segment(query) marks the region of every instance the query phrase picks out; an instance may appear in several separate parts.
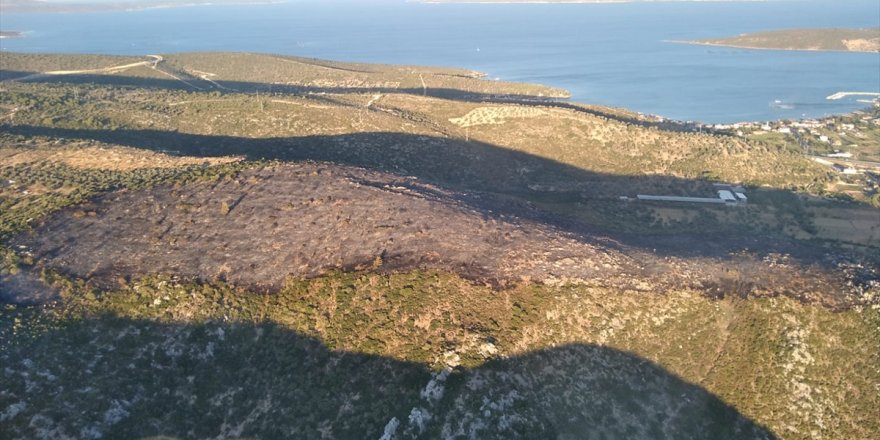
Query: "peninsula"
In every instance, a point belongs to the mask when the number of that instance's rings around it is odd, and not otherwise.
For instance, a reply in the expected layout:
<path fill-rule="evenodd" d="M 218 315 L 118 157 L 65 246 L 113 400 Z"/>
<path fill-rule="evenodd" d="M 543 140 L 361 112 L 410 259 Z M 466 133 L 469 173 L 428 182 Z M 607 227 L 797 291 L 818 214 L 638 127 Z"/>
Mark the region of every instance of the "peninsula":
<path fill-rule="evenodd" d="M 708 39 L 689 41 L 673 41 L 679 43 L 758 49 L 783 50 L 818 51 L 880 52 L 880 28 L 850 29 L 826 28 L 828 29 L 792 29 L 742 34 L 738 36 L 716 39 Z"/>

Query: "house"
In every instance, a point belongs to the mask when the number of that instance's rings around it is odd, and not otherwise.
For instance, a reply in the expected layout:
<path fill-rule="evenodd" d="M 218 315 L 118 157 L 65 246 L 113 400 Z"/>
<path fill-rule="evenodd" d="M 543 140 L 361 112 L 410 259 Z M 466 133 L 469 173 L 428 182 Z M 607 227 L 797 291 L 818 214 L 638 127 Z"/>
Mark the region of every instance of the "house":
<path fill-rule="evenodd" d="M 643 201 L 677 202 L 688 203 L 701 203 L 716 204 L 737 205 L 744 204 L 748 201 L 745 194 L 745 190 L 742 186 L 720 183 L 714 183 L 714 185 L 718 198 L 710 197 L 694 197 L 672 196 L 646 195 L 641 194 L 637 195 L 637 199 Z"/>
<path fill-rule="evenodd" d="M 848 152 L 842 152 L 838 150 L 833 153 L 825 155 L 827 156 L 825 157 L 838 158 L 850 158 L 852 157 L 852 153 Z"/>
<path fill-rule="evenodd" d="M 733 192 L 729 190 L 720 190 L 718 191 L 717 191 L 719 198 L 725 202 L 726 203 L 736 203 L 737 199 Z"/>
<path fill-rule="evenodd" d="M 800 128 L 811 128 L 809 129 L 821 127 L 822 123 L 816 120 L 808 119 L 810 120 L 805 120 L 798 122 L 796 122 L 792 123 L 792 126 Z"/>
<path fill-rule="evenodd" d="M 840 173 L 849 175 L 858 174 L 859 172 L 858 170 L 851 166 L 840 164 L 834 164 L 832 167 L 834 170 Z"/>
<path fill-rule="evenodd" d="M 640 194 L 636 196 L 638 200 L 647 201 L 679 202 L 688 203 L 701 203 L 720 204 L 725 202 L 717 198 L 695 197 L 669 196 L 645 195 Z"/>

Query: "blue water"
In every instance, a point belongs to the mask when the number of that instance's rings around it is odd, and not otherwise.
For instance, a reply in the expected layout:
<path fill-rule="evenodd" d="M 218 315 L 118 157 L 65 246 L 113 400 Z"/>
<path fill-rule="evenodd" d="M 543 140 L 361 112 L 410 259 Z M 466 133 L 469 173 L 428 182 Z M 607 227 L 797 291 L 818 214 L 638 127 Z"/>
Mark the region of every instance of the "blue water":
<path fill-rule="evenodd" d="M 341 60 L 464 67 L 485 72 L 492 78 L 540 83 L 570 89 L 574 100 L 622 107 L 676 119 L 721 122 L 809 117 L 844 113 L 867 105 L 851 99 L 830 102 L 824 98 L 837 91 L 880 91 L 880 54 L 760 51 L 674 44 L 665 41 L 720 37 L 762 30 L 805 27 L 880 27 L 880 0 L 800 0 L 748 3 L 697 2 L 693 3 L 435 5 L 394 1 L 308 1 L 256 6 L 207 6 L 122 12 L 66 14 L 2 14 L 3 29 L 28 31 L 26 38 L 0 40 L 0 49 L 14 51 L 128 54 L 168 53 L 190 51 L 243 51 L 279 53 Z"/>

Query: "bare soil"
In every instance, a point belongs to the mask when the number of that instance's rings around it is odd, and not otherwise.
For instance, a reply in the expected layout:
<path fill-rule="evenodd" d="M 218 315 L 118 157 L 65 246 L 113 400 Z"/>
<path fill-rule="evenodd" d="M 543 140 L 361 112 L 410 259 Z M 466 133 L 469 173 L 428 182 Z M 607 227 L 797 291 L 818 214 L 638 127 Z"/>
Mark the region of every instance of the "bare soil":
<path fill-rule="evenodd" d="M 814 221 L 818 230 L 818 235 L 822 238 L 849 242 L 880 247 L 880 210 L 869 207 L 855 206 L 845 210 L 826 208 L 814 208 L 810 210 L 814 213 Z"/>
<path fill-rule="evenodd" d="M 240 161 L 242 157 L 209 157 L 205 158 L 197 157 L 175 156 L 146 150 L 115 146 L 106 148 L 90 146 L 75 148 L 43 148 L 43 149 L 7 147 L 0 150 L 0 163 L 6 166 L 48 162 L 53 163 L 60 163 L 78 169 L 98 169 L 103 170 L 126 171 L 149 168 L 173 168 L 191 165 L 215 165 Z"/>
<path fill-rule="evenodd" d="M 480 125 L 498 125 L 506 123 L 506 119 L 515 118 L 530 118 L 547 115 L 547 112 L 542 109 L 533 107 L 508 105 L 510 106 L 483 107 L 479 107 L 472 110 L 462 117 L 449 119 L 449 121 L 463 128 Z"/>

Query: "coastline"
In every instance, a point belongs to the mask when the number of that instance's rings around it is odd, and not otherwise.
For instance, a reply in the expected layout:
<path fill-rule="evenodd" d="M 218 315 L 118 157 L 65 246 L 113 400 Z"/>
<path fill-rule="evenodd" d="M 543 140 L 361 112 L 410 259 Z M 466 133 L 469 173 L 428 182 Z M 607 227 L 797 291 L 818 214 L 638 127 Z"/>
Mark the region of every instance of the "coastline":
<path fill-rule="evenodd" d="M 25 36 L 25 32 L 19 31 L 0 31 L 0 39 L 2 39 L 23 38 Z"/>
<path fill-rule="evenodd" d="M 471 0 L 453 1 L 445 0 L 414 0 L 418 3 L 431 4 L 613 4 L 636 3 L 763 3 L 772 0 L 554 0 L 525 0 L 521 1 L 511 0 L 501 0 L 497 1 L 487 0 Z"/>
<path fill-rule="evenodd" d="M 639 0 L 582 0 L 560 1 L 543 1 L 537 0 L 517 1 L 503 0 L 505 1 L 476 0 L 454 1 L 430 0 L 422 0 L 417 3 L 432 4 L 605 4 L 632 3 Z M 692 0 L 672 0 L 675 1 L 694 1 Z"/>
<path fill-rule="evenodd" d="M 813 49 L 791 48 L 773 48 L 721 43 L 715 43 L 704 41 L 674 40 L 661 40 L 666 43 L 692 45 L 731 48 L 755 50 L 772 51 L 806 52 L 824 52 L 847 53 L 855 53 L 876 54 L 880 53 L 880 51 L 852 50 L 826 49 Z"/>
<path fill-rule="evenodd" d="M 861 106 L 815 116 L 780 117 L 745 119 L 705 120 L 698 116 L 690 119 L 674 117 L 637 108 L 591 101 L 582 97 L 573 97 L 571 92 L 563 87 L 545 82 L 526 82 L 494 77 L 495 82 L 499 80 L 510 83 L 527 84 L 545 87 L 558 93 L 535 96 L 532 101 L 538 101 L 562 103 L 574 106 L 599 107 L 618 112 L 636 115 L 645 121 L 664 123 L 685 127 L 750 124 L 756 123 L 809 120 L 851 115 L 856 112 L 862 112 L 880 106 L 880 92 L 840 91 L 824 97 L 829 101 L 836 101 L 851 95 L 869 96 L 874 99 L 855 99 Z M 390 65 L 421 68 L 461 69 L 467 77 L 489 81 L 489 73 L 464 68 L 441 66 L 400 65 L 379 63 L 375 65 Z M 31 76 L 62 75 L 96 73 L 132 67 L 146 62 L 136 63 L 91 71 L 56 71 L 39 73 Z M 661 40 L 670 43 L 731 47 L 708 43 L 700 43 L 677 40 Z M 288 54 L 262 53 L 256 52 L 256 54 L 287 56 L 296 56 Z M 40 54 L 38 53 L 13 51 L 10 53 L 27 54 Z M 321 61 L 332 61 L 327 59 L 310 57 L 310 59 Z M 160 55 L 143 55 L 150 57 L 162 59 Z M 197 51 L 192 53 L 213 53 Z M 350 61 L 354 63 L 362 63 L 359 61 Z M 28 32 L 18 32 L 23 35 Z M 765 50 L 779 50 L 777 49 L 761 49 Z M 82 55 L 76 53 L 67 55 Z"/>
<path fill-rule="evenodd" d="M 291 0 L 195 0 L 182 3 L 159 1 L 108 3 L 92 3 L 87 1 L 80 3 L 44 3 L 21 5 L 7 5 L 2 12 L 10 14 L 65 14 L 107 12 L 133 12 L 156 9 L 163 9 L 210 6 L 256 6 L 282 4 Z"/>

